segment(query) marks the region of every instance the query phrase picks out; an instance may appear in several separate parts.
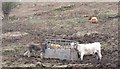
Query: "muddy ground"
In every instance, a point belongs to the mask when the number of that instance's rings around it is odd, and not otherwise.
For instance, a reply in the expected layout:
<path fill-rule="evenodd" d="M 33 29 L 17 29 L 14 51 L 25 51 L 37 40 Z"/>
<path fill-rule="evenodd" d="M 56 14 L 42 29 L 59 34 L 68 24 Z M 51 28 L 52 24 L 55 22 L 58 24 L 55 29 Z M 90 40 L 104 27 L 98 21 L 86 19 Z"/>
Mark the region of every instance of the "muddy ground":
<path fill-rule="evenodd" d="M 117 3 L 26 3 L 20 3 L 20 5 L 13 9 L 10 15 L 10 20 L 8 21 L 3 20 L 2 33 L 12 32 L 16 31 L 29 33 L 27 34 L 29 35 L 21 36 L 19 39 L 18 37 L 12 38 L 3 38 L 2 41 L 2 54 L 3 58 L 2 59 L 2 63 L 3 67 L 36 67 L 36 66 L 38 62 L 46 63 L 54 65 L 56 64 L 60 65 L 67 64 L 89 64 L 85 67 L 117 67 L 118 65 L 118 21 L 116 17 L 118 5 Z M 25 45 L 30 42 L 41 43 L 43 43 L 46 38 L 58 38 L 74 40 L 78 41 L 80 43 L 85 43 L 100 42 L 102 45 L 102 53 L 103 57 L 101 61 L 96 60 L 95 56 L 85 56 L 83 61 L 82 62 L 79 58 L 77 61 L 55 60 L 51 59 L 41 59 L 38 55 L 30 57 L 24 57 L 23 54 L 25 50 Z M 90 24 L 88 21 L 88 17 L 93 14 L 96 9 L 99 14 L 98 15 L 99 20 L 98 24 Z M 83 66 L 78 66 L 81 67 Z"/>

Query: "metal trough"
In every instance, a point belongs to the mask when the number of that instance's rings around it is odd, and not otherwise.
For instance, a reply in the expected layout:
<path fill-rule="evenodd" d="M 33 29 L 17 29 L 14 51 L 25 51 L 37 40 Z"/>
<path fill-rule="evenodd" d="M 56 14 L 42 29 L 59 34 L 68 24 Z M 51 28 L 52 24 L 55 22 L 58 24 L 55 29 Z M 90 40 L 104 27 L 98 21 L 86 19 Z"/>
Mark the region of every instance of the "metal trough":
<path fill-rule="evenodd" d="M 61 60 L 65 60 L 63 59 L 68 60 L 77 60 L 78 59 L 78 55 L 75 49 L 70 49 L 72 48 L 68 49 L 65 49 L 65 47 L 63 47 L 59 49 L 48 49 L 50 48 L 45 49 L 44 59 L 45 58 L 56 58 Z M 55 44 L 60 44 L 62 46 L 70 46 L 71 41 L 72 42 L 76 42 L 76 41 L 61 39 L 47 39 L 46 41 L 46 45 L 48 45 L 48 43 Z"/>
<path fill-rule="evenodd" d="M 69 49 L 46 49 L 45 52 L 44 58 L 56 58 L 62 60 L 66 59 L 67 60 L 77 60 L 78 58 L 77 52 L 73 50 Z"/>

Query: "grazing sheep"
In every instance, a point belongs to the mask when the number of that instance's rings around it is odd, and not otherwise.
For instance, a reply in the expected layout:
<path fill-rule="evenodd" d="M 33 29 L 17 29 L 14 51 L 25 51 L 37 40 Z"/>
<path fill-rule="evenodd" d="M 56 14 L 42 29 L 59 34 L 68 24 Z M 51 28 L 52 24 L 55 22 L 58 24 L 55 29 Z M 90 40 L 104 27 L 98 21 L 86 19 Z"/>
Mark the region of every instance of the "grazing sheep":
<path fill-rule="evenodd" d="M 51 49 L 61 48 L 61 45 L 57 44 L 50 44 L 49 47 Z"/>
<path fill-rule="evenodd" d="M 24 54 L 24 56 L 28 55 L 26 56 L 30 57 L 32 52 L 35 51 L 40 51 L 41 56 L 40 54 L 41 59 L 43 56 L 43 54 L 44 50 L 45 52 L 46 47 L 47 46 L 35 43 L 32 42 L 32 43 L 27 44 L 26 46 L 26 50 Z"/>
<path fill-rule="evenodd" d="M 101 46 L 100 42 L 96 42 L 87 44 L 80 44 L 72 42 L 71 45 L 73 46 L 71 47 L 76 46 L 77 51 L 79 52 L 81 60 L 83 60 L 83 56 L 86 55 L 93 54 L 97 53 L 97 54 L 99 58 L 97 58 L 101 60 L 102 57 L 101 52 Z"/>
<path fill-rule="evenodd" d="M 97 17 L 93 16 L 92 15 L 89 19 L 89 22 L 95 24 L 97 24 L 98 20 Z"/>

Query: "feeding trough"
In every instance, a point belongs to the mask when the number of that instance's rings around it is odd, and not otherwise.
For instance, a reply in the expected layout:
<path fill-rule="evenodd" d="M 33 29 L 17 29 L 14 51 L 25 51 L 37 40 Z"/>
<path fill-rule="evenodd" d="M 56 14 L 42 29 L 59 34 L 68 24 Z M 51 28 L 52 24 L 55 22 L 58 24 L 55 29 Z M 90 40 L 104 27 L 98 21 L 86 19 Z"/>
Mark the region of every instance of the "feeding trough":
<path fill-rule="evenodd" d="M 47 46 L 47 50 L 46 48 L 45 51 L 44 58 L 54 58 L 62 60 L 66 59 L 64 60 L 77 60 L 78 59 L 78 55 L 75 49 L 72 49 L 70 45 L 71 42 L 75 42 L 77 41 L 63 39 L 46 39 L 45 42 Z M 51 47 L 51 43 L 52 45 L 56 45 L 56 47 L 55 48 Z M 57 47 L 58 46 L 60 47 Z"/>

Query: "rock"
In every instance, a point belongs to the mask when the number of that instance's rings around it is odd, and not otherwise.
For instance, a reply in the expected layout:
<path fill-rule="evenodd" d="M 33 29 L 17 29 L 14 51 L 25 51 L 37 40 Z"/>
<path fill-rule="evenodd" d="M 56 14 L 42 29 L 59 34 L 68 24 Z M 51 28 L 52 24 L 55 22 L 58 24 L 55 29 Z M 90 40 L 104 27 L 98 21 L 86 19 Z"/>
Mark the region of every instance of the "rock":
<path fill-rule="evenodd" d="M 55 65 L 52 67 L 57 68 L 65 68 L 69 66 L 67 65 L 63 65 L 57 66 Z"/>

